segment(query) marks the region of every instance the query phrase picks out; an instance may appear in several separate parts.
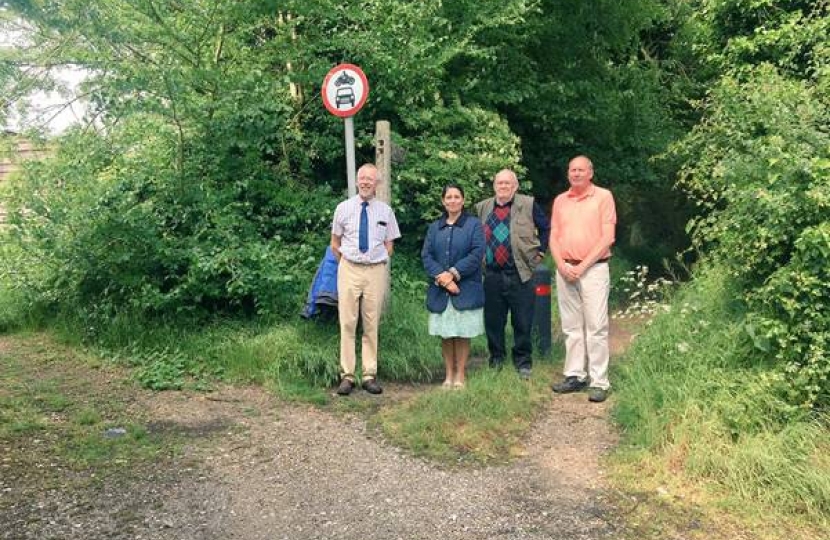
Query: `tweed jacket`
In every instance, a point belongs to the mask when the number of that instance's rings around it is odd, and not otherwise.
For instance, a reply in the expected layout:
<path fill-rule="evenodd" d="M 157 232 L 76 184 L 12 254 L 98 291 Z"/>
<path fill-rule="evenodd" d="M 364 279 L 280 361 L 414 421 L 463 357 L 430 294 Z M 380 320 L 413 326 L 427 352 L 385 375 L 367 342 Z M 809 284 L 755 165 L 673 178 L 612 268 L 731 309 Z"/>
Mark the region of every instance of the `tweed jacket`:
<path fill-rule="evenodd" d="M 533 215 L 534 197 L 515 193 L 510 214 L 510 242 L 515 266 L 522 282 L 527 282 L 532 276 L 534 271 L 541 260 L 538 256 L 542 248 Z M 488 217 L 495 207 L 495 198 L 492 197 L 476 204 L 475 208 L 481 223 L 485 223 Z"/>

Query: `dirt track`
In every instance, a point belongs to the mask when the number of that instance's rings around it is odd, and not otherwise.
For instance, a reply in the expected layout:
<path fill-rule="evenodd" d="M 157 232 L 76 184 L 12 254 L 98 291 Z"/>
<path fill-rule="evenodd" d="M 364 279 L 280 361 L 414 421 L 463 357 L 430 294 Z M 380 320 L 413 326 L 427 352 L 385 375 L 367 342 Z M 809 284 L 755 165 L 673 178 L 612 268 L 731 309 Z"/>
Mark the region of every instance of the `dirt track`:
<path fill-rule="evenodd" d="M 589 404 L 584 393 L 553 397 L 526 439 L 522 456 L 511 464 L 477 469 L 451 469 L 407 455 L 368 430 L 360 418 L 278 401 L 261 389 L 226 387 L 209 394 L 178 392 L 156 393 L 138 392 L 129 407 L 148 415 L 149 430 L 183 433 L 187 442 L 175 458 L 160 457 L 157 465 L 90 482 L 88 490 L 62 489 L 61 482 L 36 490 L 0 483 L 0 539 L 246 539 L 378 539 L 602 539 L 619 537 L 615 514 L 606 498 L 601 456 L 617 442 L 607 419 L 608 404 Z M 381 398 L 364 396 L 349 399 L 392 399 L 413 389 L 389 384 Z"/>

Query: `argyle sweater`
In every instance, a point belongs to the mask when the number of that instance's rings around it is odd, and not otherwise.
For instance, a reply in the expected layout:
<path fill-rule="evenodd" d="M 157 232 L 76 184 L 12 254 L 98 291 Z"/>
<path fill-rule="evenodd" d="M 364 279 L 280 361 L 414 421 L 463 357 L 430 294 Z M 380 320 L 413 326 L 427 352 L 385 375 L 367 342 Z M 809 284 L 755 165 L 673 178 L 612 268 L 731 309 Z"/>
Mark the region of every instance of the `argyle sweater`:
<path fill-rule="evenodd" d="M 512 202 L 501 206 L 496 204 L 484 224 L 484 228 L 486 244 L 485 259 L 487 267 L 495 269 L 504 269 L 514 267 L 513 257 L 510 240 L 510 213 L 512 205 Z"/>

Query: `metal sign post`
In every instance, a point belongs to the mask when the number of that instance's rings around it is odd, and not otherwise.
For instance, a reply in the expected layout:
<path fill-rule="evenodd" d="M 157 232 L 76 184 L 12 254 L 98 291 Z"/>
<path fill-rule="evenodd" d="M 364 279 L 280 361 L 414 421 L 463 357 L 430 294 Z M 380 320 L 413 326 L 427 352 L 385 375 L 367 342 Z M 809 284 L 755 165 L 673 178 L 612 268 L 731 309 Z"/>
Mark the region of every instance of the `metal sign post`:
<path fill-rule="evenodd" d="M 357 193 L 355 177 L 356 173 L 353 116 L 362 108 L 368 96 L 369 90 L 368 80 L 363 72 L 358 66 L 351 64 L 340 64 L 329 71 L 324 80 L 321 92 L 324 104 L 328 111 L 336 116 L 344 118 L 348 189 L 348 193 L 350 197 Z"/>
<path fill-rule="evenodd" d="M 347 176 L 348 196 L 351 197 L 357 194 L 356 183 L 356 171 L 355 154 L 354 131 L 354 124 L 353 117 L 350 116 L 345 118 L 344 124 L 345 130 L 346 161 L 347 165 Z"/>

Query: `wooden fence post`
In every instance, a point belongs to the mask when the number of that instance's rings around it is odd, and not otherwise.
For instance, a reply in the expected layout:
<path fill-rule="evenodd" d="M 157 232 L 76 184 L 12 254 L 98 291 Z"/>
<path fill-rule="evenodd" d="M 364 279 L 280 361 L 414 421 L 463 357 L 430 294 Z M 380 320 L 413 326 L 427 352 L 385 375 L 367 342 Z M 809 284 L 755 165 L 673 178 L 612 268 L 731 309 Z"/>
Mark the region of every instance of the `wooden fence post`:
<path fill-rule="evenodd" d="M 376 151 L 375 164 L 378 170 L 378 183 L 376 191 L 377 198 L 391 205 L 391 151 L 392 147 L 390 122 L 381 120 L 376 123 L 375 147 Z"/>
<path fill-rule="evenodd" d="M 391 205 L 392 194 L 391 183 L 391 158 L 392 150 L 390 122 L 382 120 L 376 122 L 375 147 L 376 152 L 375 159 L 375 164 L 378 170 L 378 183 L 376 189 L 376 196 L 381 200 Z M 387 289 L 384 295 L 384 300 L 382 310 L 382 314 L 388 312 L 389 306 L 391 299 L 391 260 L 387 267 Z"/>

